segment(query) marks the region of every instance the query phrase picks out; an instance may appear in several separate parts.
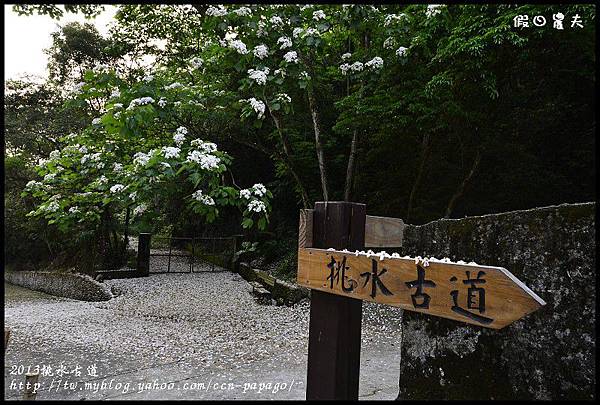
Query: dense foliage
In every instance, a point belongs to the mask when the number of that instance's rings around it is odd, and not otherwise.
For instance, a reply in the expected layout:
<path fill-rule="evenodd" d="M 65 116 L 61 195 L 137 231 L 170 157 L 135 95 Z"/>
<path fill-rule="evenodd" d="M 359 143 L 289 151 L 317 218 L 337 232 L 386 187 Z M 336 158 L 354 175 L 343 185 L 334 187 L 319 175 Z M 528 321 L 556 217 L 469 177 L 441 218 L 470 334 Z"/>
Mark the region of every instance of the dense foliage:
<path fill-rule="evenodd" d="M 42 202 L 30 216 L 44 217 L 61 229 L 95 233 L 118 218 L 152 222 L 155 216 L 167 217 L 177 233 L 192 235 L 206 228 L 198 219 L 215 220 L 221 233 L 234 233 L 240 222 L 247 228 L 257 224 L 269 238 L 294 237 L 298 210 L 318 200 L 348 200 L 366 203 L 370 214 L 395 216 L 415 224 L 443 217 L 457 217 L 593 199 L 595 179 L 594 140 L 595 118 L 595 8 L 590 5 L 269 5 L 120 5 L 111 37 L 98 39 L 90 26 L 72 26 L 55 35 L 50 68 L 51 82 L 63 92 L 74 83 L 72 101 L 59 108 L 53 95 L 36 92 L 56 128 L 33 129 L 23 113 L 8 115 L 9 142 L 19 151 L 48 159 L 27 189 Z M 545 16 L 550 22 L 544 27 L 513 28 L 513 17 L 523 14 Z M 76 132 L 60 121 L 61 107 L 81 112 L 78 116 L 89 121 Z M 55 6 L 15 6 L 26 13 L 39 12 L 59 17 L 61 10 Z M 43 149 L 35 145 L 39 138 L 59 139 L 57 153 L 46 141 Z M 552 14 L 564 14 L 564 30 L 552 27 Z M 31 98 L 22 101 L 27 115 L 39 114 Z M 237 208 L 239 212 L 218 217 L 217 206 Z M 570 26 L 574 15 L 582 17 L 583 27 Z M 77 11 L 92 15 L 99 10 L 91 6 Z M 142 57 L 154 59 L 151 65 L 136 64 Z M 172 136 L 185 135 L 181 143 Z"/>

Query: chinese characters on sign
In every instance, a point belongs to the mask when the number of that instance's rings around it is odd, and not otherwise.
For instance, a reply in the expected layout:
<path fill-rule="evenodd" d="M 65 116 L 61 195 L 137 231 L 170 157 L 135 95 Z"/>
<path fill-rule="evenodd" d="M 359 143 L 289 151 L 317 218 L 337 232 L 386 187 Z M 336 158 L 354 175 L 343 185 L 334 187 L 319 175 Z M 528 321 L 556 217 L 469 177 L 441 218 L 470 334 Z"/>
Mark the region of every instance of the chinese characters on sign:
<path fill-rule="evenodd" d="M 518 28 L 530 28 L 530 20 L 528 15 L 518 15 L 513 18 L 513 27 Z M 563 20 L 565 20 L 565 15 L 559 12 L 559 13 L 552 14 L 552 28 L 559 30 L 564 30 Z M 548 21 L 545 16 L 541 15 L 535 15 L 531 20 L 531 25 L 538 27 L 545 27 Z M 574 14 L 570 20 L 570 28 L 583 28 L 583 21 L 582 17 L 578 14 Z"/>
<path fill-rule="evenodd" d="M 335 257 L 331 254 L 331 260 L 327 266 L 329 269 L 329 274 L 326 279 L 329 280 L 329 288 L 333 289 L 334 285 L 338 285 L 340 278 L 340 269 L 341 271 L 341 287 L 343 292 L 352 292 L 357 285 L 356 281 L 350 278 L 345 272 L 350 268 L 346 265 L 347 259 L 345 255 L 340 261 L 336 261 Z M 425 279 L 425 268 L 416 263 L 417 279 L 405 283 L 408 288 L 416 288 L 416 291 L 411 296 L 412 303 L 415 308 L 419 308 L 428 309 L 431 296 L 423 292 L 423 287 L 427 287 L 436 288 L 435 282 Z M 476 279 L 470 279 L 470 270 L 466 270 L 466 279 L 462 283 L 472 285 L 468 288 L 467 295 L 467 309 L 476 309 L 481 313 L 485 312 L 485 289 L 476 287 L 476 284 L 482 284 L 486 282 L 482 277 L 486 273 L 483 271 L 479 271 Z M 365 288 L 370 281 L 370 298 L 376 298 L 378 286 L 381 293 L 389 296 L 394 294 L 383 283 L 382 276 L 388 271 L 383 267 L 378 273 L 378 261 L 371 258 L 372 272 L 364 272 L 359 275 L 365 279 L 362 288 Z M 451 309 L 457 313 L 483 324 L 487 324 L 492 323 L 493 319 L 478 315 L 462 308 L 457 303 L 459 290 L 454 290 L 449 293 L 452 297 L 454 304 Z M 449 281 L 454 282 L 458 279 L 453 275 Z"/>
<path fill-rule="evenodd" d="M 375 255 L 309 248 L 301 248 L 299 252 L 298 283 L 309 288 L 357 299 L 396 306 L 409 310 L 435 315 L 481 326 L 499 329 L 532 312 L 545 305 L 544 301 L 506 270 L 500 267 L 482 266 L 472 263 L 441 261 L 433 258 L 428 260 L 405 257 L 379 258 Z"/>
<path fill-rule="evenodd" d="M 10 370 L 9 375 L 20 375 L 30 373 L 39 374 L 44 377 L 55 376 L 61 377 L 69 374 L 75 377 L 82 377 L 82 365 L 76 365 L 70 368 L 61 363 L 60 365 L 54 367 L 49 364 L 42 364 L 30 365 L 26 368 L 22 365 L 13 365 Z M 99 377 L 96 364 L 94 363 L 87 367 L 86 376 Z"/>

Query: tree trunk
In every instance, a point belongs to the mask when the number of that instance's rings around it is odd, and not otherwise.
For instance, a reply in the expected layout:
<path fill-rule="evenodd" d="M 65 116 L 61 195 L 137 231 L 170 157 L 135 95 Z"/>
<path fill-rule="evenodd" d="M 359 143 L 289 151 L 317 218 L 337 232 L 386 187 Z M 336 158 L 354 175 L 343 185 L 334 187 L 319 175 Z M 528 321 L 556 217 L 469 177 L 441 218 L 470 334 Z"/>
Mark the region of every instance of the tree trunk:
<path fill-rule="evenodd" d="M 357 129 L 354 129 L 351 143 L 351 147 L 347 167 L 344 194 L 344 201 L 350 201 L 354 177 L 354 169 L 357 153 L 357 148 L 359 133 Z M 364 35 L 364 43 L 363 43 L 365 51 L 367 51 L 369 47 L 369 36 L 367 32 Z M 365 85 L 362 79 L 359 94 L 359 102 L 362 101 Z M 347 77 L 346 85 L 347 89 L 347 96 L 350 96 L 350 86 L 349 77 Z M 348 52 L 350 52 L 350 40 L 348 46 Z"/>
<path fill-rule="evenodd" d="M 316 150 L 320 173 L 323 197 L 323 201 L 328 201 L 327 175 L 323 150 L 321 140 L 321 130 L 319 113 L 313 90 L 309 85 L 307 89 L 310 110 L 312 118 L 315 137 L 315 144 Z"/>
<path fill-rule="evenodd" d="M 271 116 L 274 122 L 282 143 L 284 152 L 281 156 L 283 162 L 294 179 L 296 183 L 300 190 L 302 200 L 303 208 L 309 208 L 309 198 L 306 189 L 299 176 L 295 170 L 291 161 L 291 154 L 292 156 L 291 146 L 288 138 L 283 132 L 279 118 L 272 112 L 271 108 L 267 105 L 268 109 Z"/>
<path fill-rule="evenodd" d="M 353 135 L 349 157 L 347 167 L 345 186 L 344 195 L 344 201 L 350 201 L 351 193 L 353 182 L 355 161 L 357 153 L 358 133 L 358 129 L 354 129 Z"/>
<path fill-rule="evenodd" d="M 128 205 L 126 211 L 125 225 L 124 234 L 124 245 L 123 250 L 124 256 L 127 252 L 128 243 L 129 235 L 130 212 L 131 213 L 130 205 Z"/>
<path fill-rule="evenodd" d="M 416 191 L 420 185 L 427 160 L 429 156 L 431 149 L 431 138 L 429 134 L 425 134 L 422 144 L 422 154 L 420 166 L 412 188 L 410 193 L 406 217 L 406 221 L 409 220 Z"/>
<path fill-rule="evenodd" d="M 472 166 L 470 171 L 460 184 L 456 191 L 451 198 L 449 202 L 445 213 L 444 218 L 449 218 L 454 208 L 457 201 L 464 193 L 465 189 L 470 182 L 478 167 L 480 163 L 482 154 L 480 149 L 478 150 Z"/>

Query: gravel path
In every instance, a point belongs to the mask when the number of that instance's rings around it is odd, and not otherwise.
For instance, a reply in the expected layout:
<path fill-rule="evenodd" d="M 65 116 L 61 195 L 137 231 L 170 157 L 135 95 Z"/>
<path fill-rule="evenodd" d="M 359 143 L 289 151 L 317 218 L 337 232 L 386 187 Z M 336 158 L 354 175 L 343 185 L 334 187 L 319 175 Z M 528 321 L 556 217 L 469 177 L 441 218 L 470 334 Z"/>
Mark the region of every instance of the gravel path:
<path fill-rule="evenodd" d="M 5 398 L 16 398 L 23 394 L 11 382 L 20 383 L 25 377 L 18 373 L 18 366 L 50 365 L 55 371 L 62 362 L 71 373 L 61 376 L 40 376 L 39 399 L 304 399 L 305 389 L 309 304 L 307 300 L 290 307 L 257 304 L 250 293 L 251 286 L 238 275 L 227 271 L 154 275 L 146 278 L 105 281 L 119 296 L 107 302 L 91 303 L 54 297 L 6 284 L 5 307 L 5 326 L 13 330 L 5 360 Z M 363 323 L 360 396 L 366 399 L 394 399 L 396 395 L 400 350 L 400 329 L 401 313 L 399 309 L 364 302 L 363 307 Z M 57 388 L 59 380 L 78 384 L 73 387 Z M 88 375 L 88 367 L 96 364 L 97 377 Z M 78 378 L 74 370 L 79 364 L 82 374 Z"/>

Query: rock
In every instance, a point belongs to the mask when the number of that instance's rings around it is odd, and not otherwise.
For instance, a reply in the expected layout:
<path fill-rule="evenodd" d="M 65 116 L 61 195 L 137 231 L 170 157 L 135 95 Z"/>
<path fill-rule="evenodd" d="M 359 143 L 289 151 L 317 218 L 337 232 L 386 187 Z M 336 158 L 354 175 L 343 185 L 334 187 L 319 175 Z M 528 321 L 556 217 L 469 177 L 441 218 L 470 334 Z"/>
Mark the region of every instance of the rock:
<path fill-rule="evenodd" d="M 576 399 L 593 399 L 595 390 L 595 203 L 563 205 L 468 218 L 436 221 L 420 226 L 406 225 L 402 254 L 442 257 L 505 267 L 548 303 L 542 309 L 498 331 L 405 311 L 402 345 L 399 399 L 406 400 L 432 399 Z"/>

